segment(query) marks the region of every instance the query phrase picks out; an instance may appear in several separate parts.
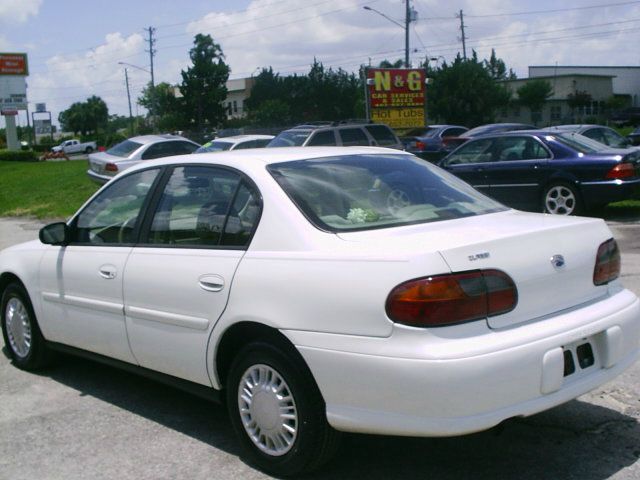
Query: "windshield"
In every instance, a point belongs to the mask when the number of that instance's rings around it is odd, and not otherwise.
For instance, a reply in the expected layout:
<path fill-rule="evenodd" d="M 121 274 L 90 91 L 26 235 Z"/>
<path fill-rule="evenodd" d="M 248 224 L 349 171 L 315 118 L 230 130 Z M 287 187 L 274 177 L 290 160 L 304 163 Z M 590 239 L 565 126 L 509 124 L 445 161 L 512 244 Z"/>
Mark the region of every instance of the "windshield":
<path fill-rule="evenodd" d="M 607 150 L 610 148 L 607 146 L 577 133 L 562 133 L 552 136 L 559 142 L 581 153 L 586 154 Z"/>
<path fill-rule="evenodd" d="M 194 153 L 216 152 L 229 150 L 233 146 L 233 142 L 219 141 L 212 141 L 203 145 L 197 149 Z"/>
<path fill-rule="evenodd" d="M 301 146 L 304 142 L 309 136 L 313 130 L 288 130 L 281 133 L 272 140 L 266 147 L 280 147 Z"/>
<path fill-rule="evenodd" d="M 353 155 L 287 162 L 270 165 L 268 170 L 297 206 L 314 225 L 321 229 L 335 232 L 364 230 L 440 221 L 502 211 L 505 207 L 481 194 L 462 181 L 435 166 L 405 155 L 384 154 L 380 155 Z"/>
<path fill-rule="evenodd" d="M 127 157 L 136 150 L 142 146 L 142 144 L 130 140 L 126 140 L 110 148 L 106 153 L 112 155 L 120 157 Z"/>

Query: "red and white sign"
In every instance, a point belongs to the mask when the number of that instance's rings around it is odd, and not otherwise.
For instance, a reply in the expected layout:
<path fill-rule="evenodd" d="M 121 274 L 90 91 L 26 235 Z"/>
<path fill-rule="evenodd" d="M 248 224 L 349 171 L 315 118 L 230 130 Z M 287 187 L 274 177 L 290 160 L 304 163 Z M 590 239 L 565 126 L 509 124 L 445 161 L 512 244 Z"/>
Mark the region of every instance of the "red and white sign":
<path fill-rule="evenodd" d="M 28 70 L 27 53 L 0 53 L 0 75 L 11 75 L 28 76 Z"/>

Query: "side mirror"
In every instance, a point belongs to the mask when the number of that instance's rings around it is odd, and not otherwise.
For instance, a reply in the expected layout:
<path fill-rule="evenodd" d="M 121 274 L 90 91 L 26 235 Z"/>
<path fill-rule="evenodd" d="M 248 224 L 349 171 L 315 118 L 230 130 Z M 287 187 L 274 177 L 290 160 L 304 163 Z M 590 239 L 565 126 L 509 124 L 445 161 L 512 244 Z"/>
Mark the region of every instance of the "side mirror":
<path fill-rule="evenodd" d="M 65 246 L 68 245 L 70 238 L 69 226 L 63 222 L 58 222 L 44 226 L 39 232 L 39 239 L 44 244 Z"/>

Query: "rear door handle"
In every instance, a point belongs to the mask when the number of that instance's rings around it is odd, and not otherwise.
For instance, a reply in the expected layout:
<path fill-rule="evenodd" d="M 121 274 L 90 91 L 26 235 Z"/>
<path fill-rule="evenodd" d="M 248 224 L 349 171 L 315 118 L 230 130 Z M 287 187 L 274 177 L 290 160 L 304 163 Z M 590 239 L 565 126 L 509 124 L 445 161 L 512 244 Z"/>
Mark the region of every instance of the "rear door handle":
<path fill-rule="evenodd" d="M 224 280 L 221 276 L 213 274 L 208 275 L 204 275 L 199 278 L 199 285 L 203 290 L 213 292 L 218 292 L 223 290 L 225 284 Z"/>
<path fill-rule="evenodd" d="M 107 279 L 112 279 L 116 278 L 117 274 L 117 270 L 115 266 L 113 265 L 104 265 L 100 267 L 99 268 L 99 273 L 102 278 Z"/>

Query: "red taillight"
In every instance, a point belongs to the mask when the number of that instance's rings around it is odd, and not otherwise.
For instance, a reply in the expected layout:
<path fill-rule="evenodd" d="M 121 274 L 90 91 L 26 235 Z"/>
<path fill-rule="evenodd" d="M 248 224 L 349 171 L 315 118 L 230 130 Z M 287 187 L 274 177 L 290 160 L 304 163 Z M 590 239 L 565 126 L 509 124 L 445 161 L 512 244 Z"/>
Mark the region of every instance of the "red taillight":
<path fill-rule="evenodd" d="M 593 283 L 598 286 L 606 284 L 618 278 L 620 273 L 621 259 L 619 249 L 617 243 L 613 238 L 600 245 L 597 254 L 593 277 Z"/>
<path fill-rule="evenodd" d="M 505 313 L 514 309 L 517 303 L 517 289 L 512 279 L 506 273 L 496 270 L 480 270 L 474 271 L 433 276 L 412 280 L 399 285 L 392 290 L 387 300 L 386 309 L 389 318 L 395 322 L 412 326 L 429 327 L 450 325 L 480 319 Z"/>
<path fill-rule="evenodd" d="M 633 164 L 629 163 L 620 163 L 611 169 L 606 175 L 606 179 L 619 179 L 628 178 L 636 176 L 635 168 L 634 168 Z"/>
<path fill-rule="evenodd" d="M 425 143 L 420 141 L 416 141 L 415 145 L 417 150 L 425 150 L 426 146 L 426 144 Z"/>
<path fill-rule="evenodd" d="M 112 163 L 107 163 L 105 166 L 105 171 L 113 172 L 117 172 L 118 170 L 118 168 L 116 164 Z"/>

